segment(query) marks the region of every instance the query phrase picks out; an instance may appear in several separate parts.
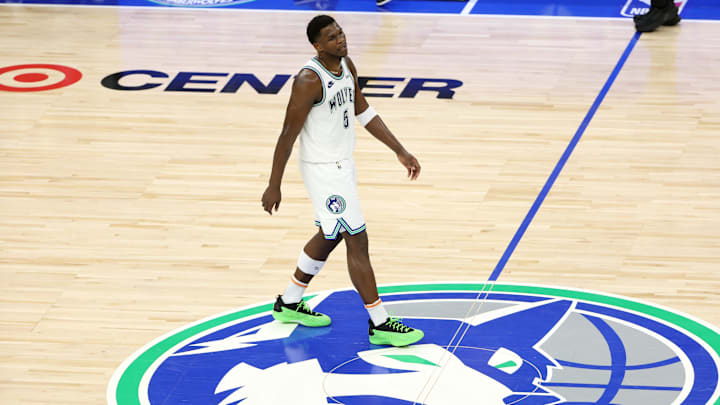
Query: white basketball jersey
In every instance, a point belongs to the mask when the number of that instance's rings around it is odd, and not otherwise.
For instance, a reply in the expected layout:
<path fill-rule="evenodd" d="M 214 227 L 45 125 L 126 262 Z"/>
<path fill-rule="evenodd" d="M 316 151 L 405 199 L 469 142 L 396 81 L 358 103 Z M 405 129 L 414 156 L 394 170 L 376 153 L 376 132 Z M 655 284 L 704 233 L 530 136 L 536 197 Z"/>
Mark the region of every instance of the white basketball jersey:
<path fill-rule="evenodd" d="M 303 161 L 318 163 L 330 163 L 352 158 L 355 142 L 354 122 L 355 118 L 355 92 L 354 79 L 343 57 L 341 61 L 342 71 L 339 77 L 329 71 L 314 57 L 302 68 L 314 71 L 320 77 L 323 88 L 323 99 L 314 105 L 307 117 L 300 134 L 299 158 Z"/>

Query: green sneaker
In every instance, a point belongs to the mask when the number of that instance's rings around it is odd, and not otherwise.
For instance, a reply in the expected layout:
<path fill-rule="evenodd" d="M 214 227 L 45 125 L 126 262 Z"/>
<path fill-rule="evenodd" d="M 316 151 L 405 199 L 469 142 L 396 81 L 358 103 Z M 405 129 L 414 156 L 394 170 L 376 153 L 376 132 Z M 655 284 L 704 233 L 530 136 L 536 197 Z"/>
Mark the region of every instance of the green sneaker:
<path fill-rule="evenodd" d="M 315 312 L 311 310 L 305 301 L 301 300 L 300 302 L 292 304 L 285 304 L 282 300 L 280 294 L 277 298 L 273 308 L 272 316 L 276 320 L 283 323 L 297 323 L 307 327 L 322 327 L 330 325 L 331 319 L 327 315 Z"/>
<path fill-rule="evenodd" d="M 401 319 L 397 318 L 389 318 L 386 322 L 376 327 L 369 319 L 369 337 L 370 343 L 377 345 L 388 345 L 397 347 L 402 346 L 406 346 L 417 342 L 423 338 L 424 334 L 421 330 L 411 328 L 401 323 Z"/>

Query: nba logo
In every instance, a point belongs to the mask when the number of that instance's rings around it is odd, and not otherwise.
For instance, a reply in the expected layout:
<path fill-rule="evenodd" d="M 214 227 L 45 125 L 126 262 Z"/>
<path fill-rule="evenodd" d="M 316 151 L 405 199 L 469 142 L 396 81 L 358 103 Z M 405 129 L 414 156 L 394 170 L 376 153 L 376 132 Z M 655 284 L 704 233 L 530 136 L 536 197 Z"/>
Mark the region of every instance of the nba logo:
<path fill-rule="evenodd" d="M 647 13 L 649 9 L 651 4 L 651 0 L 627 0 L 620 14 L 625 17 L 630 17 Z M 675 0 L 674 2 L 678 9 L 681 14 L 684 7 L 688 0 Z"/>

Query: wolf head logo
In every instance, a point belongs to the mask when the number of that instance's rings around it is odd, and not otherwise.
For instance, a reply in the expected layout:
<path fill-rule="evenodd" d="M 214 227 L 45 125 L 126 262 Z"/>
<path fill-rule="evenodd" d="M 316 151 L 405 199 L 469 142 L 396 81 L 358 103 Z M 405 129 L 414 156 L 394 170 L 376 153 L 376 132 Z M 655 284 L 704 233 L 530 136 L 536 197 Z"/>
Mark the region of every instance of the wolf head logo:
<path fill-rule="evenodd" d="M 345 209 L 345 200 L 341 196 L 335 195 L 331 195 L 326 201 L 326 205 L 328 209 L 331 213 L 338 214 L 342 213 Z"/>
<path fill-rule="evenodd" d="M 270 302 L 237 309 L 202 320 L 161 337 L 134 353 L 114 374 L 108 386 L 108 404 L 194 404 L 239 405 L 292 403 L 297 404 L 454 404 L 541 405 L 597 403 L 711 404 L 720 397 L 719 373 L 720 365 L 720 329 L 663 308 L 625 298 L 588 291 L 529 285 L 501 284 L 480 301 L 475 293 L 488 285 L 462 283 L 391 285 L 382 288 L 383 298 L 390 313 L 404 317 L 409 325 L 426 331 L 424 340 L 405 348 L 376 347 L 368 342 L 364 308 L 356 292 L 349 289 L 320 292 L 307 299 L 309 306 L 334 317 L 330 327 L 312 328 L 272 322 Z"/>
<path fill-rule="evenodd" d="M 530 304 L 523 304 L 484 313 L 465 320 L 466 331 L 460 344 L 448 345 L 448 334 L 458 330 L 459 321 L 443 319 L 413 319 L 412 324 L 422 329 L 425 324 L 436 323 L 420 344 L 403 348 L 381 348 L 373 345 L 369 350 L 356 350 L 358 345 L 333 337 L 333 330 L 343 329 L 345 321 L 340 319 L 324 331 L 282 325 L 292 329 L 285 339 L 269 339 L 268 328 L 263 333 L 263 325 L 254 333 L 233 337 L 248 342 L 265 342 L 261 344 L 250 343 L 239 351 L 245 360 L 231 367 L 217 384 L 215 392 L 218 405 L 248 405 L 291 402 L 295 404 L 311 405 L 332 403 L 363 404 L 372 398 L 372 403 L 446 405 L 466 403 L 493 405 L 550 405 L 564 402 L 563 398 L 541 386 L 542 381 L 549 380 L 552 369 L 561 367 L 538 347 L 562 322 L 575 304 L 568 300 L 549 300 Z M 281 345 L 289 361 L 273 364 L 262 358 L 262 346 Z M 329 356 L 311 357 L 307 354 L 325 352 Z M 307 331 L 317 335 L 303 336 Z M 357 319 L 346 321 L 357 323 Z"/>

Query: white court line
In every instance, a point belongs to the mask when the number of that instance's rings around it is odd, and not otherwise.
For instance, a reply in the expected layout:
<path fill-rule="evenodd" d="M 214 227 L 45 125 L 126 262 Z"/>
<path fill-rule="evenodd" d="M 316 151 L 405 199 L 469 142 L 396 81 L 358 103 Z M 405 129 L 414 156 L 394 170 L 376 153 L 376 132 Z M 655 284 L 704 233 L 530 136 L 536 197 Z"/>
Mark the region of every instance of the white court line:
<path fill-rule="evenodd" d="M 463 9 L 460 14 L 463 15 L 469 15 L 472 10 L 476 4 L 478 0 L 470 0 L 466 6 Z"/>

